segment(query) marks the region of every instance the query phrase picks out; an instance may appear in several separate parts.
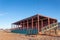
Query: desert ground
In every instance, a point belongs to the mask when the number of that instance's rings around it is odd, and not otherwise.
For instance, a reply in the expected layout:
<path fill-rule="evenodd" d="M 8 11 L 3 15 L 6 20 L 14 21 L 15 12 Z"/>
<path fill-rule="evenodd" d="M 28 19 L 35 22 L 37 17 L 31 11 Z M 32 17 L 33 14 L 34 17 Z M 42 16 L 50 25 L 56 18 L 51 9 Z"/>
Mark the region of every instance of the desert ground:
<path fill-rule="evenodd" d="M 8 32 L 1 30 L 0 31 L 0 40 L 60 40 L 60 37 L 58 36 L 54 36 L 42 35 L 27 35 L 14 33 Z"/>

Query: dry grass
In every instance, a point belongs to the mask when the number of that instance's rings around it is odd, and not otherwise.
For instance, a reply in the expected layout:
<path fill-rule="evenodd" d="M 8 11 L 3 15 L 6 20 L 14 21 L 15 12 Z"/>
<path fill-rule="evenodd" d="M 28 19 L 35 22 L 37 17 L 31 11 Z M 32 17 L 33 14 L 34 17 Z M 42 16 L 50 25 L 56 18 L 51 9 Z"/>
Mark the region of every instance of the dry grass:
<path fill-rule="evenodd" d="M 60 40 L 60 37 L 56 37 L 44 35 L 39 35 L 35 36 L 37 35 L 29 36 L 28 36 L 21 34 L 9 33 L 8 33 L 4 31 L 0 31 L 0 40 Z"/>

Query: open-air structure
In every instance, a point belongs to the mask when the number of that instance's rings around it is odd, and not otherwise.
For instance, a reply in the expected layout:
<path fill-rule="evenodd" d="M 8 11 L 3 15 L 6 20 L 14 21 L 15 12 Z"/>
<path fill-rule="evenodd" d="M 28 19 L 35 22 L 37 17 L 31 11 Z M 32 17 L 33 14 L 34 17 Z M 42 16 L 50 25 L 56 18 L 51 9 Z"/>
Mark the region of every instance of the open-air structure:
<path fill-rule="evenodd" d="M 23 19 L 16 22 L 12 23 L 12 32 L 20 33 L 27 34 L 34 34 L 45 33 L 45 32 L 50 30 L 55 29 L 55 32 L 58 26 L 58 24 L 57 19 L 52 18 L 45 16 L 37 14 L 36 15 Z"/>

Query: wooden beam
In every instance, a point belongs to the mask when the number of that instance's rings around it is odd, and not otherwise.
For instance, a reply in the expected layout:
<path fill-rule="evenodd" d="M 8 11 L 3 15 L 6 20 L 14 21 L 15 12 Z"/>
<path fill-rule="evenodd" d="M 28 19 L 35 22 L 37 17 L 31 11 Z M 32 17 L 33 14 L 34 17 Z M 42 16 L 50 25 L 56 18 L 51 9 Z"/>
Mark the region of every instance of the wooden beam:
<path fill-rule="evenodd" d="M 33 17 L 32 19 L 32 30 L 33 28 Z"/>
<path fill-rule="evenodd" d="M 45 20 L 49 18 L 43 18 L 45 19 L 40 19 L 39 21 Z"/>
<path fill-rule="evenodd" d="M 48 24 L 50 28 L 50 18 L 48 18 Z"/>
<path fill-rule="evenodd" d="M 23 22 L 23 30 L 24 28 L 24 20 Z"/>
<path fill-rule="evenodd" d="M 36 23 L 36 30 L 37 28 L 37 21 Z"/>
<path fill-rule="evenodd" d="M 22 22 L 19 24 L 21 25 L 20 29 L 22 29 Z"/>
<path fill-rule="evenodd" d="M 39 32 L 39 15 L 37 16 L 38 20 L 37 22 L 38 24 L 38 34 Z"/>
<path fill-rule="evenodd" d="M 57 27 L 54 29 L 55 33 L 56 35 L 57 33 Z M 53 23 L 55 23 L 55 20 L 53 20 Z"/>
<path fill-rule="evenodd" d="M 27 30 L 28 28 L 28 19 L 27 21 Z"/>
<path fill-rule="evenodd" d="M 50 18 L 48 18 L 48 25 L 50 28 Z M 49 36 L 51 33 L 51 29 L 49 32 Z"/>
<path fill-rule="evenodd" d="M 43 26 L 43 20 L 41 20 L 41 29 Z"/>

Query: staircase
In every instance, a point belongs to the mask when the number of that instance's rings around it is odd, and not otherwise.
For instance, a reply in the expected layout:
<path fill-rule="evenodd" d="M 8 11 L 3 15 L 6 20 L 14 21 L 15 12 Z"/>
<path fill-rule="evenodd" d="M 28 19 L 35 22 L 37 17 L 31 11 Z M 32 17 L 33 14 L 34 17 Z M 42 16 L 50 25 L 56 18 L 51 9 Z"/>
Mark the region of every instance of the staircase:
<path fill-rule="evenodd" d="M 46 26 L 42 28 L 41 27 L 41 32 L 44 33 L 47 31 L 48 31 L 57 27 L 58 27 L 58 24 L 57 23 L 53 23 L 51 24 Z M 49 28 L 49 26 L 50 26 L 50 27 Z"/>

